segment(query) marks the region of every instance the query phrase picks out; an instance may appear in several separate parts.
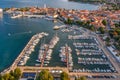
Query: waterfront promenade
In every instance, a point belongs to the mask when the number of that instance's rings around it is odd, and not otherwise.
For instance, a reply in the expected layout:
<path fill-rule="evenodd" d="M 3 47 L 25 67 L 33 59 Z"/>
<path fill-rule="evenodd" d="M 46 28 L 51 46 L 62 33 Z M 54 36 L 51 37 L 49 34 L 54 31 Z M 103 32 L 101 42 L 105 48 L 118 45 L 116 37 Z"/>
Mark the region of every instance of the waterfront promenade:
<path fill-rule="evenodd" d="M 107 50 L 105 45 L 102 40 L 97 36 L 99 35 L 96 35 L 97 40 L 100 42 L 100 43 L 99 47 L 103 50 L 107 57 L 114 67 L 118 73 L 119 75 L 120 73 L 120 66 L 118 65 L 119 63 L 118 64 L 116 60 L 111 53 Z"/>
<path fill-rule="evenodd" d="M 115 75 L 117 78 L 115 78 L 114 80 L 119 80 L 120 77 L 120 74 L 119 73 L 89 73 L 89 72 L 82 72 L 81 74 L 80 72 L 69 72 L 69 70 L 66 67 L 35 67 L 35 66 L 32 66 L 30 67 L 30 66 L 19 66 L 18 68 L 20 68 L 22 70 L 22 72 L 34 72 L 34 73 L 37 73 L 40 72 L 41 70 L 46 69 L 46 70 L 49 70 L 51 72 L 53 69 L 54 71 L 63 71 L 69 74 L 70 77 L 76 77 L 77 76 L 77 77 L 80 77 L 80 76 L 103 76 L 104 74 L 105 76 L 112 76 Z M 59 72 L 56 72 L 55 74 L 61 74 Z M 93 80 L 98 80 L 98 79 L 94 79 L 94 78 L 90 79 L 91 80 L 93 79 Z M 104 80 L 108 80 L 108 79 L 104 79 Z M 89 80 L 89 79 L 88 79 Z"/>
<path fill-rule="evenodd" d="M 28 10 L 24 11 L 20 10 L 22 11 L 17 11 L 22 8 L 11 8 L 5 11 L 8 13 L 11 13 L 15 15 L 11 16 L 11 18 L 18 18 L 22 17 L 35 18 L 44 18 L 48 20 L 53 20 L 57 18 L 58 19 L 64 22 L 66 20 L 69 18 L 70 20 L 77 21 L 84 21 L 86 22 L 90 20 L 95 20 L 90 22 L 91 25 L 94 25 L 95 28 L 99 28 L 101 25 L 103 28 L 107 27 L 103 25 L 102 22 L 103 20 L 107 20 L 108 17 L 110 21 L 109 24 L 111 27 L 112 29 L 112 25 L 114 27 L 113 23 L 114 25 L 115 21 L 114 23 L 114 19 L 115 18 L 116 21 L 119 21 L 120 17 L 119 19 L 120 13 L 119 15 L 120 11 L 120 10 L 112 11 L 114 12 L 109 11 L 99 10 L 69 10 L 61 8 L 52 8 L 48 7 L 50 8 L 45 7 L 47 8 L 35 7 L 29 7 Z M 113 17 L 111 16 L 115 16 Z M 104 15 L 105 14 L 107 15 Z M 105 16 L 102 16 L 103 15 Z"/>

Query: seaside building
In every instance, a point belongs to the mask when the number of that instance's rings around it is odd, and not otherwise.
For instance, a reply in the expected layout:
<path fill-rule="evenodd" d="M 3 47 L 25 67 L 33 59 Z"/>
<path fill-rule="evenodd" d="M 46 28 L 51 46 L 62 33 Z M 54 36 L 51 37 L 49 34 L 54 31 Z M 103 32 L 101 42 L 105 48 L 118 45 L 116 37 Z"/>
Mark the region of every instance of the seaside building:
<path fill-rule="evenodd" d="M 0 18 L 4 17 L 3 16 L 3 10 L 4 9 L 0 8 Z"/>
<path fill-rule="evenodd" d="M 46 4 L 44 4 L 44 9 L 47 8 Z"/>
<path fill-rule="evenodd" d="M 0 14 L 2 14 L 3 13 L 3 9 L 1 7 L 0 9 Z"/>

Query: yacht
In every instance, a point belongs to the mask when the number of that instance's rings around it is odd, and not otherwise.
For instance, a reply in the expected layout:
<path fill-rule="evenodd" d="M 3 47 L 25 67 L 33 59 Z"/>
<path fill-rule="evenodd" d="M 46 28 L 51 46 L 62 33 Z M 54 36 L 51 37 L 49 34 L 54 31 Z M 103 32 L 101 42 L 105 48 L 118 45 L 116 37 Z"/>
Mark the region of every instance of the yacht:
<path fill-rule="evenodd" d="M 59 52 L 59 57 L 60 57 L 62 62 L 64 62 L 67 66 L 72 67 L 73 65 L 72 57 L 71 53 L 72 51 L 70 47 L 66 44 L 65 46 L 61 47 L 60 54 Z"/>
<path fill-rule="evenodd" d="M 54 26 L 53 29 L 56 30 L 60 29 L 60 27 L 58 26 Z"/>

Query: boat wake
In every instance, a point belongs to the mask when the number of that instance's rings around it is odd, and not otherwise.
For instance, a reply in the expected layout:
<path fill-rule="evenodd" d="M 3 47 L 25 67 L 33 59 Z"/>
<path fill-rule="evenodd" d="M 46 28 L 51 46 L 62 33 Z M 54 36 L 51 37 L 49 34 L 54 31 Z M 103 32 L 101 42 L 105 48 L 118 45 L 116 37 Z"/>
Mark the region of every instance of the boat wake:
<path fill-rule="evenodd" d="M 26 32 L 16 33 L 15 35 L 27 34 L 33 33 L 31 32 L 33 31 L 30 31 Z"/>
<path fill-rule="evenodd" d="M 15 25 L 17 24 L 13 24 L 8 22 L 4 22 L 4 24 L 11 25 Z"/>
<path fill-rule="evenodd" d="M 29 34 L 33 32 L 31 31 L 27 31 L 29 32 L 22 32 L 13 34 L 9 33 L 8 32 L 8 36 L 13 36 L 18 35 Z"/>

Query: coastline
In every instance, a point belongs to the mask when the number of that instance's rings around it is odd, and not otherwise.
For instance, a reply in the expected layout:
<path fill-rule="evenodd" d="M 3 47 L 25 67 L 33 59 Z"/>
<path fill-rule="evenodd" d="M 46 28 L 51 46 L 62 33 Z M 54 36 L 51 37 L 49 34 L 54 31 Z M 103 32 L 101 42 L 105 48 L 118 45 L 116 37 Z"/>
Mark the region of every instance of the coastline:
<path fill-rule="evenodd" d="M 101 9 L 103 8 L 106 8 L 106 6 L 102 6 L 102 8 L 101 7 L 101 6 L 96 10 L 87 10 L 71 9 L 59 8 L 45 7 L 45 5 L 43 9 L 43 7 L 28 7 L 18 8 L 14 7 L 7 9 L 11 12 L 5 12 L 3 13 L 11 14 L 11 16 L 9 18 L 14 21 L 15 20 L 26 18 L 31 20 L 36 18 L 37 19 L 44 19 L 48 21 L 51 21 L 56 23 L 57 20 L 61 22 L 71 26 L 74 25 L 81 26 L 88 29 L 92 31 L 95 31 L 101 27 L 106 28 L 106 26 L 101 23 L 103 22 L 101 21 L 110 19 L 111 23 L 110 22 L 110 26 L 113 26 L 108 29 L 110 29 L 116 25 L 113 25 L 114 20 L 118 21 L 119 19 L 115 17 L 120 14 L 119 13 L 120 10 L 112 10 L 112 13 L 111 10 Z M 35 72 L 35 73 L 41 70 L 42 69 L 49 69 L 50 71 L 55 69 L 57 70 L 62 69 L 63 71 L 66 70 L 67 74 L 68 72 L 70 76 L 74 76 L 78 75 L 80 76 L 82 72 L 83 77 L 84 76 L 88 75 L 89 73 L 93 73 L 90 75 L 95 76 L 100 75 L 104 75 L 104 74 L 109 76 L 110 75 L 115 75 L 119 76 L 119 71 L 118 71 L 114 73 L 109 73 L 109 69 L 107 74 L 103 72 L 107 72 L 107 70 L 103 70 L 106 68 L 103 68 L 100 73 L 98 69 L 93 70 L 85 69 L 80 68 L 80 70 L 73 70 L 76 72 L 69 72 L 67 68 L 61 67 L 44 67 L 40 68 L 35 66 L 30 66 L 24 65 L 26 66 L 19 66 L 20 69 L 24 72 Z M 15 60 L 11 66 L 11 67 L 7 69 L 8 71 L 12 69 L 11 68 L 14 67 L 13 69 L 12 70 L 15 68 L 14 66 L 16 62 L 16 60 Z M 63 33 L 65 33 L 70 30 L 64 29 L 60 31 Z M 95 73 L 98 71 L 98 73 L 94 75 L 94 71 L 96 71 Z M 17 59 L 19 57 L 20 57 L 20 55 L 15 58 Z M 113 16 L 114 14 L 115 18 L 113 20 Z M 29 8 L 28 10 L 24 8 Z M 32 26 L 27 23 L 25 23 L 29 25 L 30 26 Z M 25 48 L 24 48 L 21 53 L 22 53 Z M 88 62 L 87 64 L 92 64 Z M 28 43 L 30 42 L 32 38 L 31 38 L 29 42 Z M 88 71 L 89 72 L 84 72 L 84 71 Z M 41 23 L 38 24 L 41 25 Z M 18 60 L 19 62 L 21 61 L 19 60 Z M 28 44 L 25 46 L 26 47 Z M 75 32 L 74 34 L 76 34 Z M 80 59 L 82 59 L 81 57 Z M 93 59 L 95 59 L 94 57 Z M 114 66 L 113 64 L 112 66 Z M 9 37 L 9 34 L 8 35 Z"/>

